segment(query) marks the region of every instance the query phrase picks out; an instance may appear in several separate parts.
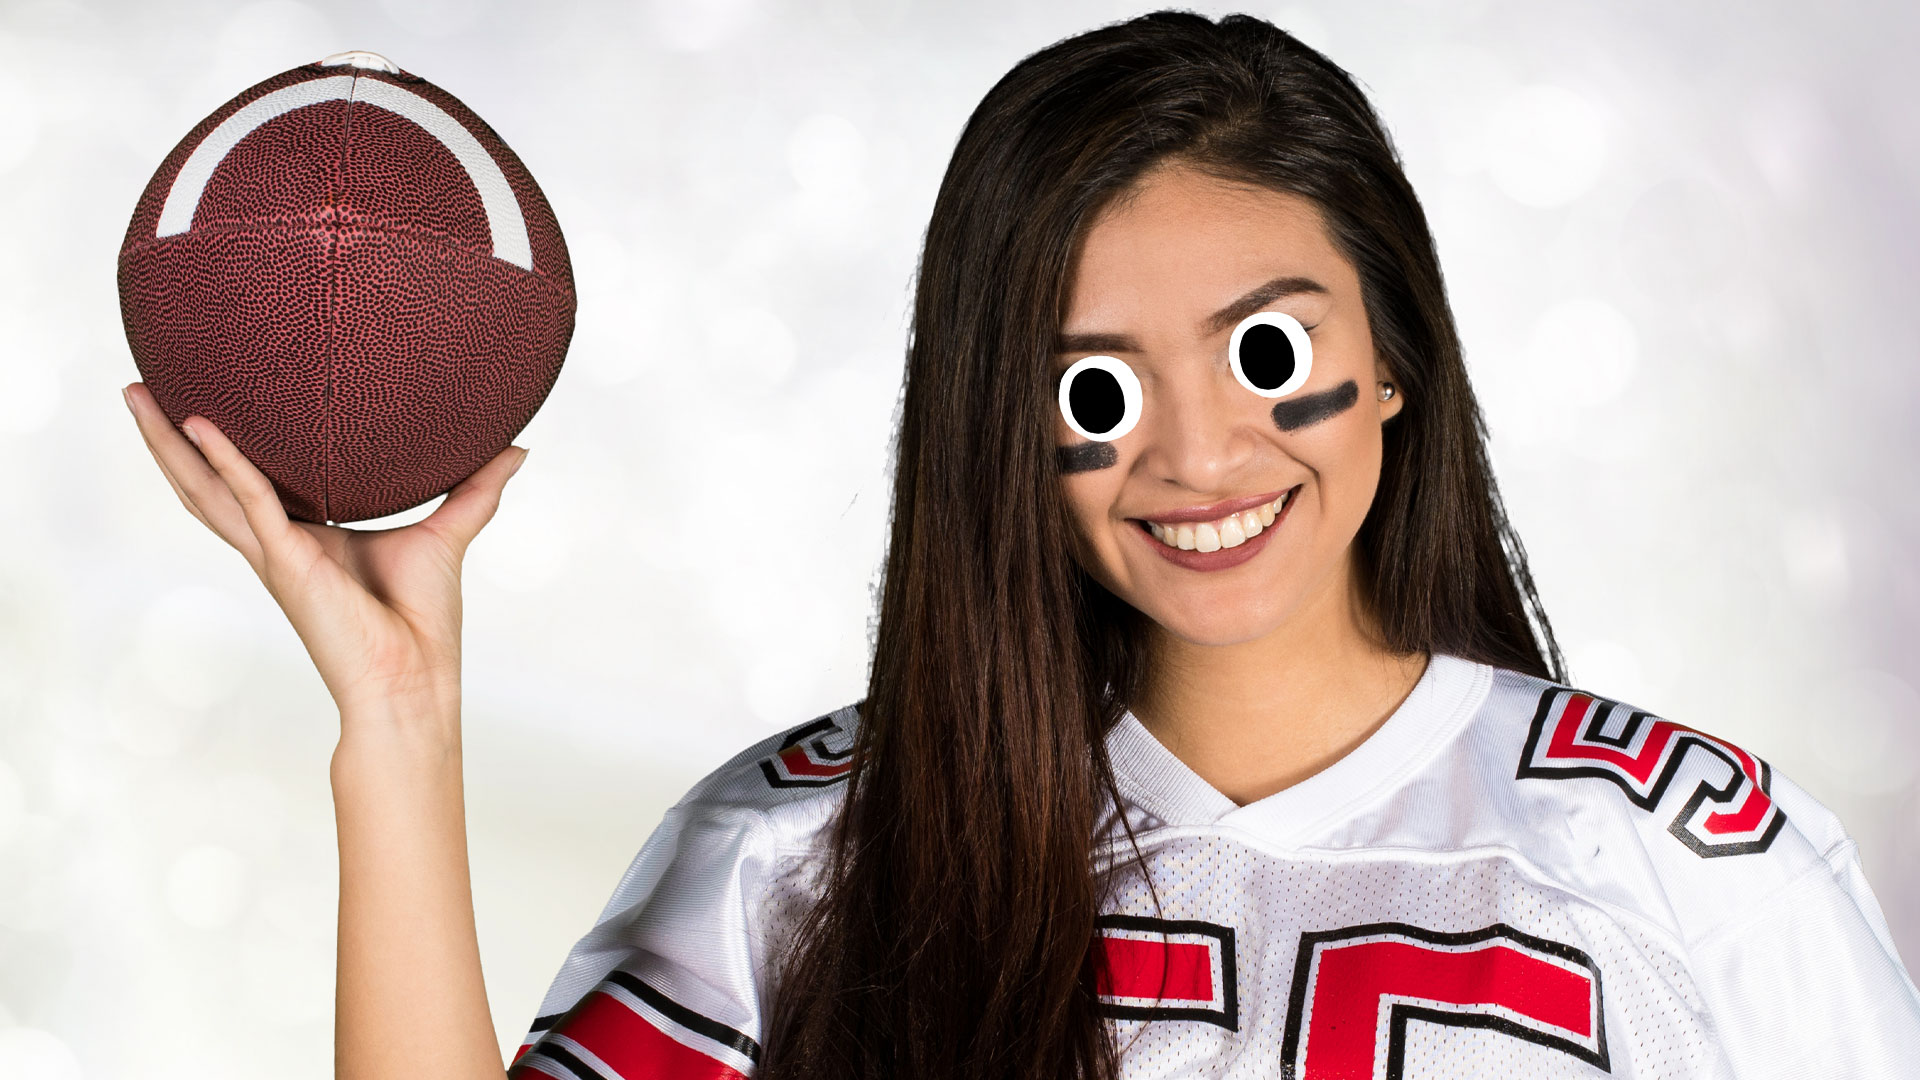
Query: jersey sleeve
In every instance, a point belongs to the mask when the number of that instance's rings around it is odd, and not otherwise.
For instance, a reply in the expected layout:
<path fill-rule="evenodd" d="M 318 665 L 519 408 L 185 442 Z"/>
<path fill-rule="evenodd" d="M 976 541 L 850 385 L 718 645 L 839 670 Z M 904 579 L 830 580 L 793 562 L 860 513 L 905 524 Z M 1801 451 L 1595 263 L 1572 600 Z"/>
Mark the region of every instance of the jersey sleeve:
<path fill-rule="evenodd" d="M 514 1080 L 736 1080 L 752 1076 L 760 1057 L 764 925 L 759 901 L 775 870 L 778 841 L 764 814 L 752 806 L 714 804 L 691 796 L 669 810 L 629 867 L 594 927 L 573 947 L 542 1002 L 540 1012 L 507 1073 Z"/>
<path fill-rule="evenodd" d="M 1861 871 L 1856 845 L 1844 837 L 1818 862 L 1737 919 L 1693 943 L 1693 975 L 1718 1031 L 1721 1045 L 1740 1080 L 1765 1080 L 1827 1076 L 1872 1080 L 1920 1077 L 1920 995 L 1894 949 L 1883 915 Z"/>

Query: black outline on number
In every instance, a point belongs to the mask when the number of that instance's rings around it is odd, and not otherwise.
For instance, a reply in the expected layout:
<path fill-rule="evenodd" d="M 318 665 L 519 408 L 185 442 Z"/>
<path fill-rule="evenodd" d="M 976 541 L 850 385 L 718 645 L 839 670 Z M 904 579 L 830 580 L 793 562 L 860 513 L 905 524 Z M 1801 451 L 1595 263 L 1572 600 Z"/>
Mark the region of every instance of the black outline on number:
<path fill-rule="evenodd" d="M 1187 1007 L 1120 1005 L 1103 1001 L 1097 1002 L 1097 1011 L 1108 1016 L 1123 1019 L 1159 1020 L 1174 1019 L 1196 1020 L 1214 1024 L 1231 1031 L 1238 1031 L 1234 927 L 1197 920 L 1170 920 L 1123 914 L 1099 915 L 1095 921 L 1096 938 L 1104 940 L 1106 936 L 1098 932 L 1103 929 L 1113 929 L 1159 933 L 1163 935 L 1188 934 L 1214 938 L 1220 945 L 1222 987 L 1218 987 L 1221 1009 Z"/>
<path fill-rule="evenodd" d="M 1604 1071 L 1611 1073 L 1605 1025 L 1605 1006 L 1600 969 L 1585 952 L 1570 945 L 1532 936 L 1500 922 L 1476 931 L 1452 933 L 1435 931 L 1403 923 L 1383 922 L 1302 934 L 1296 959 L 1282 1046 L 1281 1071 L 1282 1080 L 1297 1080 L 1302 1020 L 1311 990 L 1308 981 L 1312 958 L 1323 943 L 1353 938 L 1388 934 L 1436 945 L 1466 945 L 1497 938 L 1509 940 L 1524 948 L 1575 963 L 1586 969 L 1591 978 L 1597 1052 L 1569 1039 L 1558 1038 L 1492 1014 L 1448 1011 L 1401 1003 L 1390 1007 L 1387 1080 L 1403 1080 L 1406 1030 L 1409 1022 L 1418 1019 L 1446 1026 L 1486 1028 L 1567 1053 Z M 1500 1002 L 1477 1002 L 1473 1004 L 1504 1005 Z"/>

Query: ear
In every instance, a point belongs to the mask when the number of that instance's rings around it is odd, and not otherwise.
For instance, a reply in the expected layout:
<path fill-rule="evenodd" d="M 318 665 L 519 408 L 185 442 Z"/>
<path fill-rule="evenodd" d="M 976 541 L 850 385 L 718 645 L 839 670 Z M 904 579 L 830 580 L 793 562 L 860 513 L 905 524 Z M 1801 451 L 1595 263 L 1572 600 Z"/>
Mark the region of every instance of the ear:
<path fill-rule="evenodd" d="M 1404 404 L 1404 390 L 1400 383 L 1394 378 L 1393 373 L 1382 364 L 1376 363 L 1375 378 L 1372 388 L 1373 398 L 1379 410 L 1379 419 L 1383 423 L 1398 414 Z M 1378 399 L 1383 382 L 1393 387 L 1393 395 L 1384 401 Z"/>

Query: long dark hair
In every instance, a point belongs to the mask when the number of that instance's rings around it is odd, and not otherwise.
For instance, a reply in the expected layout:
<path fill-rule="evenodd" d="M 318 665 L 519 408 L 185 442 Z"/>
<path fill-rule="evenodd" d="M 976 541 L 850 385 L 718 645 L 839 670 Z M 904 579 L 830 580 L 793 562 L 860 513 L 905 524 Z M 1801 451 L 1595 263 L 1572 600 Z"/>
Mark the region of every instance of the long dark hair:
<path fill-rule="evenodd" d="M 1160 11 L 1063 40 L 1022 60 L 990 90 L 966 124 L 937 195 L 921 256 L 894 461 L 893 515 L 871 674 L 843 804 L 821 872 L 822 899 L 799 925 L 774 986 L 762 1080 L 841 1078 L 1114 1078 L 1119 1067 L 1110 1025 L 1098 1010 L 1094 928 L 1106 887 L 1091 863 L 1095 833 L 1117 795 L 1103 740 L 1143 682 L 1146 618 L 1087 576 L 1062 540 L 1072 527 L 1055 464 L 1049 352 L 1064 315 L 1066 273 L 1078 242 L 1099 211 L 1152 166 L 1168 161 L 1313 200 L 1339 249 L 1357 268 L 1374 342 L 1406 404 L 1385 427 L 1381 485 L 1354 542 L 1360 578 L 1393 652 L 1444 652 L 1563 681 L 1563 663 L 1499 498 L 1429 229 L 1385 130 L 1352 78 L 1313 49 L 1255 17 Z"/>

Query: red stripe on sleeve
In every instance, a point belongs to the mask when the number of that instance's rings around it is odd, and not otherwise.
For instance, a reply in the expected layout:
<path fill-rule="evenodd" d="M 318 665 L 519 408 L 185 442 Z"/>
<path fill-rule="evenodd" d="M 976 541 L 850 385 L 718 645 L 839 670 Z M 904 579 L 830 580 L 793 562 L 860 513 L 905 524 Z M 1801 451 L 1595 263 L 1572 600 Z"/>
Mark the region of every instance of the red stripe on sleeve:
<path fill-rule="evenodd" d="M 620 1074 L 626 1080 L 747 1080 L 744 1074 L 724 1063 L 668 1036 L 650 1021 L 613 996 L 598 990 L 590 992 L 582 1004 L 554 1029 L 555 1033 L 572 1039 Z"/>
<path fill-rule="evenodd" d="M 825 764 L 816 762 L 809 757 L 804 746 L 794 746 L 781 751 L 778 755 L 789 775 L 796 777 L 823 778 L 835 776 L 850 770 L 851 762 Z"/>

